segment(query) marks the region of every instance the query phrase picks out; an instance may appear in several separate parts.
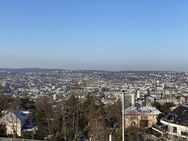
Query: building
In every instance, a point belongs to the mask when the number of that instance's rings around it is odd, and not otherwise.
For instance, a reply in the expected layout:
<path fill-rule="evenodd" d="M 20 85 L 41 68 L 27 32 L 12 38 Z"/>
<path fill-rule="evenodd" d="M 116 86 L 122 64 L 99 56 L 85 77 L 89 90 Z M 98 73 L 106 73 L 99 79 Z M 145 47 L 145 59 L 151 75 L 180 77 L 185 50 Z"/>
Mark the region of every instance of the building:
<path fill-rule="evenodd" d="M 156 109 L 156 108 L 149 106 L 132 106 L 128 108 L 125 111 L 125 126 L 126 128 L 133 127 L 138 127 L 138 128 L 142 127 L 146 128 L 144 127 L 151 127 L 157 123 L 157 117 L 161 112 Z"/>
<path fill-rule="evenodd" d="M 179 106 L 172 111 L 163 118 L 162 118 L 160 122 L 163 124 L 163 131 L 164 133 L 162 134 L 166 134 L 169 139 L 176 140 L 183 140 L 187 141 L 188 139 L 188 105 L 182 105 L 180 106 Z"/>
<path fill-rule="evenodd" d="M 125 109 L 126 109 L 131 106 L 134 106 L 135 104 L 135 95 L 133 94 L 126 94 L 124 95 L 125 105 Z"/>
<path fill-rule="evenodd" d="M 6 127 L 7 136 L 8 135 L 14 135 L 21 136 L 23 132 L 34 132 L 38 129 L 37 128 L 34 124 L 33 126 L 31 119 L 32 115 L 30 112 L 26 111 L 13 110 L 5 114 L 4 115 L 0 120 L 0 123 L 5 125 Z"/>
<path fill-rule="evenodd" d="M 136 99 L 140 99 L 141 95 L 140 97 L 140 92 L 141 91 L 137 90 L 136 95 Z"/>

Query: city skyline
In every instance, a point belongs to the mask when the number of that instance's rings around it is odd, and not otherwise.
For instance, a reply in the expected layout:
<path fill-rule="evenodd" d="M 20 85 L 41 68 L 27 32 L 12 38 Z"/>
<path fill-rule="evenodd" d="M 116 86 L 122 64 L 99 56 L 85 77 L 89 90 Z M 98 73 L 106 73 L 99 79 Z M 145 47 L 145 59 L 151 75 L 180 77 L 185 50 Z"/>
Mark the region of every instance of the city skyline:
<path fill-rule="evenodd" d="M 25 1 L 21 0 L 15 1 L 11 0 L 9 1 L 0 1 L 0 8 L 0 68 L 47 68 L 79 70 L 85 69 L 94 70 L 108 70 L 119 71 L 123 70 L 168 71 L 188 71 L 188 59 L 187 55 L 188 49 L 188 23 L 187 16 L 188 10 L 186 6 L 188 2 L 184 0 L 180 2 L 167 0 L 151 1 L 147 0 L 141 1 L 125 1 L 121 0 L 115 1 L 100 0 L 90 1 L 83 0 L 79 2 L 75 0 L 69 1 L 47 1 L 41 0 Z"/>

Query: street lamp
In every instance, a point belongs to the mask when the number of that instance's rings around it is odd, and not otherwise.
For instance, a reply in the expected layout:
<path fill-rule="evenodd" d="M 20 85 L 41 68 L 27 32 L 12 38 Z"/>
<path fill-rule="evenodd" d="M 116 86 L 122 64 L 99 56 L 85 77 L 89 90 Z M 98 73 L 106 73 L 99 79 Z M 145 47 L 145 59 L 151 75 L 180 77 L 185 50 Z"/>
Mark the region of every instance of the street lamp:
<path fill-rule="evenodd" d="M 125 117 L 124 119 L 125 111 L 125 103 L 124 90 L 122 93 L 122 141 L 126 140 L 124 139 L 125 135 Z"/>

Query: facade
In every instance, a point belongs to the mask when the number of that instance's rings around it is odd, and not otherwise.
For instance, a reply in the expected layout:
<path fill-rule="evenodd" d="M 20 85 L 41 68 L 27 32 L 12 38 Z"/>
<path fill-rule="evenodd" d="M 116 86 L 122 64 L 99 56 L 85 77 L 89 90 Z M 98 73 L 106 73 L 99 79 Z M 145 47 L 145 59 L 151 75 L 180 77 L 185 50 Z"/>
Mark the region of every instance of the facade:
<path fill-rule="evenodd" d="M 0 123 L 4 124 L 5 125 L 6 125 L 7 134 L 10 135 L 14 135 L 21 136 L 22 134 L 22 132 L 35 132 L 37 129 L 37 127 L 32 125 L 31 118 L 31 113 L 29 112 L 25 112 L 17 110 L 13 110 L 11 111 L 6 114 L 1 118 Z"/>
<path fill-rule="evenodd" d="M 136 127 L 140 128 L 140 127 L 144 128 L 151 127 L 157 123 L 157 117 L 161 112 L 156 109 L 156 108 L 149 106 L 134 106 L 127 108 L 125 111 L 125 127 L 127 128 L 132 127 Z"/>
<path fill-rule="evenodd" d="M 166 134 L 169 139 L 176 140 L 183 140 L 188 141 L 188 106 L 186 105 L 183 105 L 179 106 L 163 118 L 162 117 L 161 122 L 163 125 L 164 134 Z"/>

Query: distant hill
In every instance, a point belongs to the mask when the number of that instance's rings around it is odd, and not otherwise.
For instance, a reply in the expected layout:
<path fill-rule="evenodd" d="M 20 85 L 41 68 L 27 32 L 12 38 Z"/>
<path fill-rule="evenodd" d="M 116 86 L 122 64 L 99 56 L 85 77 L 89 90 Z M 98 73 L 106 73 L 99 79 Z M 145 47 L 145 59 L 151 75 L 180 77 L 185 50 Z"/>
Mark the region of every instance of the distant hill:
<path fill-rule="evenodd" d="M 144 74 L 149 73 L 176 73 L 176 71 L 134 71 L 130 70 L 120 71 L 116 71 L 100 70 L 74 70 L 58 69 L 54 69 L 38 68 L 0 68 L 0 71 L 16 72 L 20 72 L 24 73 L 29 72 L 44 72 L 59 71 L 68 71 L 76 73 L 84 73 L 99 72 L 117 73 L 140 73 Z"/>
<path fill-rule="evenodd" d="M 4 68 L 6 69 L 3 68 L 1 69 L 0 70 L 2 70 L 10 72 L 24 72 L 22 73 L 27 72 L 45 72 L 58 71 L 64 71 L 66 70 L 60 69 L 51 69 L 37 68 L 26 68 L 12 69 L 8 69 Z"/>

